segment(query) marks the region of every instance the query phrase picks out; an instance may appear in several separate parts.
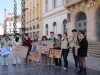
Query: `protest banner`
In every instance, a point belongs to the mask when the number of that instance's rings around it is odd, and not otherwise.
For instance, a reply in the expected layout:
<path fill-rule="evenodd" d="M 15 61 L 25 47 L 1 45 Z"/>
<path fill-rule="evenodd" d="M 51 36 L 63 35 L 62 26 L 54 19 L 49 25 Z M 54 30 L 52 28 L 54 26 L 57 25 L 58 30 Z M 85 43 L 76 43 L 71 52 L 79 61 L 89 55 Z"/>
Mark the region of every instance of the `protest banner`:
<path fill-rule="evenodd" d="M 44 54 L 49 54 L 49 47 L 47 46 L 42 46 L 41 49 L 41 53 Z"/>
<path fill-rule="evenodd" d="M 54 58 L 61 58 L 62 50 L 52 49 L 50 49 L 49 57 Z"/>
<path fill-rule="evenodd" d="M 75 45 L 75 55 L 78 56 L 78 45 Z"/>
<path fill-rule="evenodd" d="M 29 57 L 28 55 L 28 59 L 35 60 L 33 61 L 39 62 L 40 58 L 40 56 L 38 52 L 33 52 Z"/>
<path fill-rule="evenodd" d="M 61 48 L 63 49 L 67 49 L 67 41 L 62 41 Z"/>
<path fill-rule="evenodd" d="M 14 49 L 14 54 L 15 56 L 19 56 L 23 58 L 27 58 L 26 57 L 28 51 L 28 48 L 23 46 L 15 46 Z"/>
<path fill-rule="evenodd" d="M 1 48 L 1 56 L 7 55 L 11 55 L 12 53 L 12 49 L 10 48 Z"/>
<path fill-rule="evenodd" d="M 53 48 L 54 44 L 54 42 L 49 41 L 48 40 L 47 45 L 49 48 Z"/>
<path fill-rule="evenodd" d="M 36 50 L 39 52 L 42 46 L 43 45 L 37 45 Z"/>

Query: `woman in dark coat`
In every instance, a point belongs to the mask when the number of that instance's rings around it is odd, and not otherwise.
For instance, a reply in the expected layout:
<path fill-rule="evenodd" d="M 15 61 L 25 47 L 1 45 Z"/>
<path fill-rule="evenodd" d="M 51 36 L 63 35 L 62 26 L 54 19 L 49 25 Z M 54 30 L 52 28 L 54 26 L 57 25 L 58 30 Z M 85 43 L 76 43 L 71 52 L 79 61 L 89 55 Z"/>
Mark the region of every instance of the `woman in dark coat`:
<path fill-rule="evenodd" d="M 85 36 L 85 32 L 81 30 L 79 32 L 80 39 L 78 51 L 78 54 L 80 62 L 80 71 L 79 69 L 78 73 L 86 74 L 86 65 L 85 58 L 87 55 L 88 47 L 88 43 L 85 37 L 83 36 Z"/>
<path fill-rule="evenodd" d="M 28 47 L 28 50 L 25 61 L 27 65 L 28 60 L 28 56 L 30 52 L 32 47 L 31 43 L 31 39 L 29 38 L 27 33 L 25 33 L 24 36 L 23 46 Z M 31 61 L 31 60 L 30 59 L 30 61 Z"/>

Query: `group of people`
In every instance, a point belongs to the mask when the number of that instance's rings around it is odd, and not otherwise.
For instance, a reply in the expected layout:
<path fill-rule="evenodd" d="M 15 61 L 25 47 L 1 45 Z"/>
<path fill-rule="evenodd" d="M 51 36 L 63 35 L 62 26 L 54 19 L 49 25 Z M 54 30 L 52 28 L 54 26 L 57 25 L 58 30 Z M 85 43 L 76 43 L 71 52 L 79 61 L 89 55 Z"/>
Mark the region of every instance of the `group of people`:
<path fill-rule="evenodd" d="M 68 62 L 67 57 L 68 59 L 69 50 L 72 50 L 73 56 L 75 63 L 75 65 L 73 69 L 78 71 L 76 72 L 79 73 L 86 74 L 86 66 L 85 57 L 87 56 L 88 48 L 88 43 L 85 37 L 85 32 L 82 30 L 80 30 L 77 36 L 77 31 L 78 30 L 74 29 L 72 31 L 72 35 L 69 39 L 67 33 L 62 34 L 64 35 L 58 34 L 56 38 L 54 35 L 54 32 L 50 32 L 50 38 L 48 38 L 45 36 L 42 37 L 41 42 L 39 40 L 37 35 L 34 36 L 33 40 L 30 39 L 27 33 L 24 34 L 24 40 L 23 40 L 20 38 L 18 33 L 15 34 L 15 37 L 11 42 L 8 36 L 3 36 L 3 38 L 1 40 L 2 47 L 7 47 L 11 46 L 12 47 L 12 51 L 14 47 L 17 46 L 24 46 L 28 48 L 28 50 L 25 60 L 25 64 L 32 62 L 32 60 L 29 60 L 28 57 L 30 54 L 30 52 L 35 52 L 36 50 L 37 45 L 40 44 L 44 46 L 47 46 L 47 42 L 50 41 L 54 42 L 54 48 L 52 49 L 62 50 L 62 54 L 64 65 L 63 69 L 66 70 L 68 70 Z M 59 68 L 60 67 L 62 66 L 62 58 L 50 58 L 49 55 L 45 54 L 41 54 L 41 58 L 42 64 L 43 66 L 47 65 L 51 65 Z M 18 63 L 20 66 L 21 62 L 20 60 L 22 59 L 18 56 L 14 56 L 13 60 L 13 64 L 15 67 L 16 63 L 16 60 L 18 60 Z M 8 64 L 8 56 L 4 57 L 6 56 L 2 56 L 2 65 L 6 64 L 7 66 Z M 62 49 L 61 47 L 62 41 L 67 41 L 67 47 L 66 49 Z M 73 47 L 72 45 L 71 47 L 71 43 L 74 43 Z M 35 61 L 34 64 L 35 66 Z"/>

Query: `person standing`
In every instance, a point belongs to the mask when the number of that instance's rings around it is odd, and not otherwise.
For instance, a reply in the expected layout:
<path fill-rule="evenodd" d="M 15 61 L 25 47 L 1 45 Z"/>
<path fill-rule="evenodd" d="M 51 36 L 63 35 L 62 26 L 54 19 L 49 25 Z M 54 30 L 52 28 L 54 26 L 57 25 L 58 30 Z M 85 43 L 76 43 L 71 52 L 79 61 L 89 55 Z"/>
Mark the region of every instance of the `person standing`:
<path fill-rule="evenodd" d="M 32 45 L 31 44 L 31 40 L 28 36 L 28 33 L 25 33 L 24 35 L 23 46 L 27 47 L 28 49 L 28 50 L 25 60 L 25 64 L 29 63 L 28 62 L 28 58 L 29 54 L 31 51 Z M 29 60 L 30 62 L 32 61 L 30 60 Z"/>
<path fill-rule="evenodd" d="M 5 36 L 5 41 L 3 47 L 4 48 L 10 48 L 11 46 L 11 42 L 8 36 Z M 2 58 L 2 65 L 5 65 L 3 64 L 8 65 L 8 55 L 3 55 Z"/>
<path fill-rule="evenodd" d="M 45 54 L 41 54 L 42 62 L 43 66 L 48 65 L 48 61 L 49 55 Z M 47 38 L 48 37 L 44 36 L 42 38 L 42 46 L 47 46 Z"/>
<path fill-rule="evenodd" d="M 13 49 L 12 47 L 13 50 L 15 46 L 22 46 L 22 40 L 19 35 L 19 33 L 17 33 L 16 32 L 15 37 L 12 41 L 12 45 Z M 20 56 L 18 56 L 14 55 L 13 61 L 13 65 L 16 66 L 16 63 L 18 59 L 18 63 L 20 66 L 21 62 L 20 60 L 21 60 Z"/>
<path fill-rule="evenodd" d="M 80 63 L 80 71 L 79 69 L 78 73 L 82 73 L 84 75 L 86 74 L 86 66 L 85 57 L 87 56 L 88 48 L 88 42 L 85 37 L 85 32 L 82 30 L 80 30 L 79 33 L 80 39 L 81 39 L 79 43 L 78 52 L 79 59 Z"/>
<path fill-rule="evenodd" d="M 63 69 L 66 70 L 68 69 L 68 62 L 67 58 L 69 53 L 70 46 L 69 45 L 69 41 L 70 41 L 67 37 L 67 33 L 64 33 L 63 36 L 64 40 L 63 38 L 63 41 L 67 41 L 67 48 L 66 49 L 62 49 L 62 54 L 64 62 L 64 65 Z"/>
<path fill-rule="evenodd" d="M 62 39 L 62 35 L 60 34 L 57 35 L 58 39 L 57 38 L 55 44 L 54 49 L 61 50 L 61 44 L 62 40 L 60 39 Z M 61 67 L 62 64 L 61 59 L 62 58 L 55 58 L 55 67 Z"/>
<path fill-rule="evenodd" d="M 1 47 L 3 47 L 5 41 L 6 41 L 5 37 L 7 36 L 4 34 L 1 40 Z"/>
<path fill-rule="evenodd" d="M 75 56 L 75 51 L 76 47 L 75 49 L 76 46 L 74 46 L 79 44 L 79 39 L 77 35 L 77 31 L 78 30 L 74 29 L 72 31 L 73 36 L 71 41 L 73 41 L 70 43 L 74 43 L 73 48 L 72 46 L 72 51 L 75 64 L 74 68 L 72 69 L 77 70 L 78 70 L 79 66 L 79 58 L 76 54 Z"/>
<path fill-rule="evenodd" d="M 38 44 L 40 44 L 39 39 L 38 41 L 38 37 L 39 36 L 35 35 L 33 40 L 32 47 L 32 52 L 38 52 L 36 49 Z M 33 66 L 37 65 L 36 64 L 36 61 L 34 61 L 34 65 Z M 37 63 L 40 64 L 40 61 Z M 39 53 L 40 55 L 40 52 Z"/>
<path fill-rule="evenodd" d="M 54 37 L 54 32 L 50 32 L 50 35 L 51 37 L 49 38 L 49 41 L 54 42 L 54 46 L 55 46 L 56 38 Z M 49 58 L 49 64 L 51 65 L 52 64 L 53 66 L 55 65 L 55 59 L 53 58 L 51 59 L 51 58 Z M 52 63 L 50 64 L 50 63 Z M 52 62 L 51 62 L 52 61 Z"/>

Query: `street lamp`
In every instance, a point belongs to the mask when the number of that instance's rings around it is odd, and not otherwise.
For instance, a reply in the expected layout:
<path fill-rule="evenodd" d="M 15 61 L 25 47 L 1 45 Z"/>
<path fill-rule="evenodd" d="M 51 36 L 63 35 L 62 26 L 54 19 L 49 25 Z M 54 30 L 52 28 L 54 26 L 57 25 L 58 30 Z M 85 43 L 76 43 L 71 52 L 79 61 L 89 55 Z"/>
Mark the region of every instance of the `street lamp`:
<path fill-rule="evenodd" d="M 4 23 L 4 34 L 6 34 L 6 13 L 7 9 L 3 8 L 0 8 L 0 9 L 4 10 L 4 20 L 5 18 Z"/>
<path fill-rule="evenodd" d="M 23 37 L 23 36 L 26 30 L 25 25 L 26 24 L 25 21 L 25 13 L 27 9 L 28 11 L 28 8 L 25 8 L 25 0 L 21 0 L 22 10 L 22 29 L 21 27 L 22 31 L 22 39 Z"/>
<path fill-rule="evenodd" d="M 15 34 L 17 31 L 17 24 L 16 26 L 17 22 L 17 4 L 16 0 L 14 0 L 14 24 L 13 22 L 14 29 L 13 30 Z"/>

